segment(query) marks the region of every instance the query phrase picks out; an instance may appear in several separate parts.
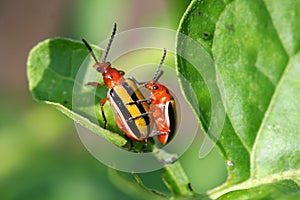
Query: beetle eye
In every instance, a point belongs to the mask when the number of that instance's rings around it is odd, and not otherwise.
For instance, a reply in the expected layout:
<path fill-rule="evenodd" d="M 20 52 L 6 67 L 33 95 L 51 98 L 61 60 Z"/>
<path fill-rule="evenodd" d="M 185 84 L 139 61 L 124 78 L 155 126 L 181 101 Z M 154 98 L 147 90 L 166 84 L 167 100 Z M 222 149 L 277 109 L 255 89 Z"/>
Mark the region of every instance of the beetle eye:
<path fill-rule="evenodd" d="M 103 71 L 102 70 L 101 67 L 98 67 L 96 70 L 99 72 Z"/>
<path fill-rule="evenodd" d="M 119 74 L 124 75 L 126 73 L 124 71 L 120 70 L 118 70 Z"/>
<path fill-rule="evenodd" d="M 152 89 L 157 90 L 158 88 L 158 86 L 156 85 L 152 87 L 154 88 Z"/>

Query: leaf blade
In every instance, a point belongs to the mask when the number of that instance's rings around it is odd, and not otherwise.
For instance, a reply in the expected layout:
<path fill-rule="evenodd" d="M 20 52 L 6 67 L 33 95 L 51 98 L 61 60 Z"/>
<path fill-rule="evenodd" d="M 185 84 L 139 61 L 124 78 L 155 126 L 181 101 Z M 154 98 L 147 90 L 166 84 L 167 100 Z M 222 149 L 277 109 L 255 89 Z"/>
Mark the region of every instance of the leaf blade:
<path fill-rule="evenodd" d="M 300 141 L 298 126 L 295 122 L 300 120 L 300 110 L 298 106 L 295 106 L 298 104 L 297 99 L 300 99 L 300 84 L 298 76 L 300 73 L 299 67 L 300 63 L 300 55 L 299 53 L 291 59 L 280 82 L 279 83 L 273 96 L 271 104 L 265 116 L 265 118 L 258 133 L 259 135 L 257 139 L 252 157 L 253 167 L 252 171 L 254 172 L 253 177 L 263 177 L 274 173 L 278 173 L 293 169 L 300 169 L 300 151 L 299 147 Z M 270 149 L 270 143 L 272 146 Z"/>
<path fill-rule="evenodd" d="M 186 35 L 201 44 L 206 51 L 212 56 L 212 42 L 214 38 L 214 33 L 217 20 L 225 8 L 231 1 L 211 1 L 207 0 L 201 1 L 193 0 L 182 19 L 179 28 L 179 32 Z M 216 144 L 222 153 L 224 158 L 227 162 L 234 163 L 234 166 L 227 166 L 228 172 L 228 184 L 232 184 L 244 181 L 250 177 L 250 171 L 249 162 L 250 158 L 248 153 L 243 144 L 239 139 L 237 135 L 233 134 L 234 130 L 230 121 L 226 113 L 226 115 L 223 129 L 221 136 Z M 199 103 L 197 107 L 193 109 L 197 111 L 196 113 L 200 122 L 201 127 L 205 133 L 207 132 L 211 119 L 211 104 L 212 98 L 208 87 L 202 76 L 191 64 L 181 57 L 177 55 L 177 70 L 185 79 L 189 81 L 190 85 L 191 86 L 182 84 L 182 90 L 186 97 L 187 101 L 190 101 L 192 95 L 189 91 L 193 91 Z M 200 56 L 190 49 L 186 47 L 187 43 L 179 37 L 177 43 L 177 52 L 187 50 L 191 57 L 197 57 Z M 207 40 L 203 39 L 201 35 L 205 31 L 210 32 L 211 37 Z M 212 10 L 209 9 L 214 8 L 214 4 L 218 4 L 219 9 L 210 11 Z M 210 15 L 214 15 L 214 20 L 210 20 L 206 21 Z M 239 156 L 243 154 L 243 159 Z M 212 92 L 219 93 L 219 91 L 214 91 Z M 199 16 L 198 12 L 203 14 Z M 213 88 L 218 88 L 218 86 L 214 86 Z M 215 71 L 215 68 L 210 70 Z M 215 75 L 215 81 L 217 78 Z"/>
<path fill-rule="evenodd" d="M 222 11 L 216 14 L 206 1 L 193 1 L 188 13 L 182 21 L 179 30 L 191 37 L 201 44 L 214 59 L 216 66 L 216 75 L 223 83 L 218 82 L 219 89 L 223 97 L 223 101 L 226 109 L 226 117 L 223 132 L 217 144 L 226 162 L 229 175 L 226 183 L 218 188 L 214 189 L 210 194 L 217 194 L 215 198 L 223 194 L 222 192 L 249 189 L 245 194 L 255 187 L 259 187 L 269 181 L 275 182 L 288 179 L 299 185 L 300 151 L 300 138 L 298 121 L 300 110 L 297 102 L 300 93 L 299 70 L 299 34 L 300 27 L 295 18 L 300 16 L 299 2 L 291 1 L 282 3 L 277 1 L 252 1 L 237 0 L 229 2 L 225 1 Z M 202 78 L 196 78 L 191 75 L 196 73 L 190 64 L 179 58 L 178 63 L 178 71 L 184 75 L 191 83 L 193 90 L 203 94 L 195 96 L 202 105 L 197 114 L 203 129 L 207 131 L 206 127 L 210 119 L 210 96 Z M 199 35 L 205 27 L 196 13 L 205 8 L 206 14 L 214 15 L 217 20 L 205 23 L 211 23 L 210 28 L 214 26 L 211 45 L 203 44 L 203 38 Z M 184 45 L 179 40 L 177 49 L 181 47 L 184 49 Z M 210 4 L 220 5 L 222 2 L 217 1 Z M 238 146 L 242 149 L 233 151 Z"/>
<path fill-rule="evenodd" d="M 78 81 L 76 77 L 83 61 L 89 54 L 84 45 L 79 42 L 64 38 L 54 38 L 43 41 L 33 48 L 29 54 L 27 65 L 27 74 L 29 82 L 29 88 L 35 100 L 39 102 L 48 104 L 53 106 L 74 120 L 95 133 L 101 135 L 115 144 L 119 146 L 125 145 L 126 140 L 114 132 L 119 129 L 113 123 L 110 130 L 105 130 L 99 126 L 97 117 L 95 117 L 95 109 L 99 111 L 99 105 L 94 105 L 94 102 L 98 102 L 102 96 L 106 94 L 106 89 L 97 90 L 96 100 L 88 98 L 93 95 L 92 90 L 84 85 L 85 83 Z M 77 102 L 78 106 L 74 107 L 73 88 L 80 89 L 77 93 L 78 96 L 77 101 L 82 100 L 82 106 Z M 108 110 L 108 118 L 113 120 L 113 115 Z M 100 55 L 99 49 L 95 49 L 96 54 Z M 108 106 L 104 107 L 109 110 Z"/>

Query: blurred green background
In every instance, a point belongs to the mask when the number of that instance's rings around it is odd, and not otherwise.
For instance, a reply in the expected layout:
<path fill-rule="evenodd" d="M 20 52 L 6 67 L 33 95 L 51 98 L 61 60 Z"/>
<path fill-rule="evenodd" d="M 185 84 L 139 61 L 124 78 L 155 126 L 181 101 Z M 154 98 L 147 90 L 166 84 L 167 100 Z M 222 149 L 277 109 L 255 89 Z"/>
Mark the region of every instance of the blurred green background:
<path fill-rule="evenodd" d="M 150 26 L 168 28 L 176 30 L 181 17 L 189 3 L 188 0 L 175 1 L 169 0 L 112 0 L 108 1 L 94 0 L 78 0 L 68 1 L 54 0 L 50 1 L 40 0 L 1 0 L 0 5 L 0 23 L 1 59 L 0 88 L 1 92 L 0 111 L 0 199 L 73 199 L 131 199 L 142 199 L 139 195 L 132 192 L 125 183 L 121 185 L 117 177 L 109 175 L 107 167 L 92 157 L 80 142 L 72 121 L 56 110 L 50 107 L 36 103 L 29 92 L 26 77 L 26 59 L 31 48 L 40 41 L 52 37 L 61 36 L 79 39 L 83 37 L 92 43 L 96 44 L 108 37 L 113 23 L 117 21 L 119 32 L 133 28 Z M 224 182 L 226 178 L 226 172 L 224 162 L 215 149 L 206 159 L 199 160 L 198 155 L 201 139 L 200 135 L 188 151 L 181 157 L 181 162 L 196 192 L 203 192 Z M 155 172 L 139 175 L 148 187 L 163 191 L 167 190 L 161 181 L 162 170 Z"/>

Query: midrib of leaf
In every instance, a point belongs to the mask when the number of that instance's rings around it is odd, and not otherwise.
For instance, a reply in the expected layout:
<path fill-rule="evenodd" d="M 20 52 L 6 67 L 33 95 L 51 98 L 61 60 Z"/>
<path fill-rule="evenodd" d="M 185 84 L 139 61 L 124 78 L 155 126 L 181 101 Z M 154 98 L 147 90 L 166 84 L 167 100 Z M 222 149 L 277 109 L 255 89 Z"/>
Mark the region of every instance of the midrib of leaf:
<path fill-rule="evenodd" d="M 299 181 L 300 173 L 300 169 L 296 170 L 290 170 L 278 173 L 263 177 L 264 178 L 255 178 L 253 174 L 254 172 L 254 168 L 253 163 L 254 165 L 255 151 L 256 145 L 259 140 L 261 134 L 263 130 L 263 128 L 266 124 L 265 123 L 267 120 L 275 102 L 278 91 L 280 91 L 281 86 L 285 79 L 286 75 L 290 70 L 290 68 L 288 64 L 287 64 L 285 69 L 282 75 L 280 80 L 276 86 L 269 105 L 266 111 L 265 116 L 263 119 L 255 140 L 252 150 L 253 151 L 250 151 L 251 158 L 250 162 L 251 166 L 251 175 L 249 179 L 248 180 L 230 187 L 226 187 L 224 190 L 224 184 L 219 187 L 212 190 L 208 193 L 214 199 L 219 197 L 229 192 L 234 191 L 252 188 L 255 187 L 265 184 L 277 182 L 283 180 L 292 180 L 300 186 L 300 179 Z M 289 58 L 289 60 L 293 60 L 294 56 Z M 241 140 L 243 144 L 245 143 Z"/>
<path fill-rule="evenodd" d="M 273 27 L 276 32 L 279 41 L 286 54 L 287 57 L 289 58 L 285 67 L 285 68 L 277 85 L 274 84 L 275 88 L 274 92 L 271 98 L 271 100 L 265 113 L 264 118 L 263 118 L 258 131 L 253 145 L 252 150 L 250 153 L 250 181 L 252 177 L 253 178 L 254 178 L 255 168 L 254 163 L 255 165 L 255 161 L 254 161 L 256 153 L 256 147 L 262 133 L 263 129 L 264 126 L 265 128 L 266 122 L 273 107 L 277 96 L 284 81 L 289 71 L 290 71 L 291 65 L 289 65 L 291 59 L 292 61 L 294 56 L 291 57 L 287 51 L 287 50 L 281 39 L 279 32 L 276 26 L 274 25 L 272 15 L 271 17 L 270 11 L 269 11 L 265 1 L 262 1 L 264 5 L 265 9 L 269 15 L 269 17 L 271 20 Z M 300 174 L 300 170 L 298 170 L 298 177 Z M 262 74 L 269 79 L 263 72 Z M 294 54 L 297 55 L 297 54 L 298 53 Z M 257 66 L 256 69 L 258 69 Z"/>
<path fill-rule="evenodd" d="M 273 84 L 275 89 L 270 102 L 266 111 L 263 118 L 257 133 L 256 136 L 255 140 L 251 149 L 249 152 L 250 154 L 250 180 L 253 176 L 254 170 L 254 164 L 255 150 L 257 143 L 259 140 L 262 130 L 269 115 L 271 109 L 272 109 L 274 102 L 276 98 L 277 93 L 279 89 L 278 89 L 281 85 L 283 81 L 284 77 L 284 76 L 287 72 L 288 68 L 288 63 L 290 62 L 287 62 L 287 64 L 281 76 L 281 78 L 277 84 L 272 81 L 271 80 L 270 78 L 257 67 L 255 65 L 255 68 Z M 279 41 L 286 54 L 287 57 L 288 55 L 288 54 L 279 36 L 279 35 L 278 31 L 274 25 L 272 18 L 267 8 L 265 1 L 262 1 L 264 5 L 265 10 L 268 11 L 269 18 L 270 18 L 274 29 L 277 35 Z M 242 142 L 243 144 L 245 143 L 243 142 Z"/>
<path fill-rule="evenodd" d="M 290 62 L 291 61 L 298 56 L 300 52 L 297 52 L 295 56 L 290 57 L 289 61 L 282 75 L 280 80 L 277 85 L 267 110 L 264 118 L 262 122 L 256 138 L 255 142 L 253 146 L 253 150 L 251 154 L 251 176 L 252 180 L 255 180 L 255 165 L 256 147 L 259 141 L 261 135 L 263 131 L 263 128 L 267 125 L 266 122 L 270 116 L 271 115 L 269 115 L 273 108 L 275 104 L 276 100 L 276 98 L 278 95 L 283 83 L 284 83 L 285 79 L 288 75 L 291 70 L 292 65 L 289 64 Z M 293 180 L 300 186 L 299 183 L 300 183 L 298 179 L 296 179 L 300 177 L 300 170 L 289 170 L 278 174 L 287 174 L 287 175 L 291 174 L 294 176 L 287 176 Z M 287 177 L 282 176 L 280 177 L 284 179 Z M 299 115 L 299 113 L 291 113 L 294 114 Z M 290 115 L 292 114 L 290 113 L 286 113 Z M 279 181 L 280 179 L 280 178 L 278 179 Z M 292 172 L 294 173 L 289 173 Z"/>
<path fill-rule="evenodd" d="M 272 107 L 273 103 L 274 100 L 273 100 L 276 95 L 277 88 L 279 87 L 280 82 L 282 82 L 283 76 L 286 72 L 287 69 L 286 69 L 289 62 L 288 61 L 284 71 L 283 72 L 281 78 L 277 84 L 273 81 L 263 72 L 255 65 L 255 69 L 261 74 L 269 80 L 272 85 L 274 85 L 274 92 L 271 98 L 270 104 L 266 110 L 264 117 L 261 121 L 261 124 L 257 132 L 257 134 L 254 142 L 252 147 L 247 145 L 244 139 L 243 138 L 235 128 L 233 125 L 233 129 L 235 130 L 235 133 L 238 137 L 245 148 L 249 153 L 251 155 L 253 151 L 254 145 L 257 141 L 262 127 L 263 127 L 265 120 L 267 116 L 266 116 L 269 112 L 270 107 Z M 278 31 L 274 25 L 272 19 L 271 15 L 269 13 L 264 1 L 263 0 L 264 6 L 264 8 L 269 16 L 269 18 L 271 21 L 279 42 L 280 42 L 280 45 L 284 50 L 287 58 L 288 56 L 288 54 L 279 36 Z M 230 112 L 226 112 L 228 116 L 231 123 L 233 124 Z M 236 1 L 233 1 L 228 4 L 225 5 L 225 7 L 235 2 Z M 225 8 L 220 15 L 221 16 L 226 8 Z M 258 58 L 258 55 L 256 55 L 256 62 Z M 252 164 L 252 162 L 249 163 Z"/>
<path fill-rule="evenodd" d="M 256 136 L 250 156 L 250 165 L 251 163 L 250 174 L 252 178 L 254 175 L 254 166 L 255 152 L 256 146 L 260 138 L 261 133 L 262 135 L 263 128 L 266 124 L 266 122 L 273 107 L 278 93 L 278 90 L 280 90 L 282 83 L 283 83 L 286 76 L 286 75 L 290 69 L 289 65 L 287 64 L 283 73 L 280 80 L 276 86 L 275 84 L 275 89 L 273 95 L 272 95 L 270 103 L 267 109 L 261 124 Z"/>
<path fill-rule="evenodd" d="M 212 191 L 209 192 L 210 197 L 214 199 L 216 199 L 221 196 L 229 192 L 234 191 L 252 188 L 255 187 L 266 184 L 270 183 L 274 183 L 279 181 L 282 180 L 291 180 L 289 179 L 295 180 L 298 178 L 299 178 L 300 173 L 300 169 L 298 170 L 291 170 L 280 173 L 270 175 L 263 178 L 255 179 L 250 178 L 250 179 L 239 184 L 237 184 L 228 188 L 224 189 L 223 186 L 216 188 Z M 297 181 L 295 181 L 300 187 L 299 180 Z"/>

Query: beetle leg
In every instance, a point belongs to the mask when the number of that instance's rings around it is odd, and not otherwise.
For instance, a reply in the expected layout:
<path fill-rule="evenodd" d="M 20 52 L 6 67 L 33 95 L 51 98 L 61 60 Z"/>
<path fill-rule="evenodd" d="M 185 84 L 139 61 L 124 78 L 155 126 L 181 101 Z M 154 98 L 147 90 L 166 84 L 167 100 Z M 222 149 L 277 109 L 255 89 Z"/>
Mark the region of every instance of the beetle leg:
<path fill-rule="evenodd" d="M 132 140 L 125 134 L 124 136 L 129 144 L 128 150 L 131 151 L 133 149 L 134 145 Z"/>
<path fill-rule="evenodd" d="M 142 151 L 143 153 L 147 153 L 147 145 L 148 147 L 147 143 L 148 144 L 146 140 L 144 144 L 142 147 Z"/>
<path fill-rule="evenodd" d="M 135 120 L 139 118 L 143 117 L 152 113 L 153 112 L 147 112 L 143 113 L 135 117 L 131 117 L 125 121 L 134 120 Z"/>
<path fill-rule="evenodd" d="M 148 136 L 148 137 L 152 137 L 165 134 L 168 134 L 168 132 L 152 131 L 154 132 L 151 132 Z"/>
<path fill-rule="evenodd" d="M 104 109 L 104 107 L 103 107 L 106 102 L 108 99 L 109 98 L 105 98 L 101 99 L 100 103 L 102 115 L 104 123 L 104 129 L 106 129 L 107 124 L 107 120 L 105 116 Z"/>
<path fill-rule="evenodd" d="M 139 104 L 145 102 L 150 103 L 150 101 L 146 99 L 141 99 L 143 100 L 139 100 L 131 102 L 126 103 L 126 105 L 130 105 Z"/>
<path fill-rule="evenodd" d="M 104 85 L 97 82 L 89 82 L 85 85 L 88 86 L 90 86 L 99 87 Z"/>

